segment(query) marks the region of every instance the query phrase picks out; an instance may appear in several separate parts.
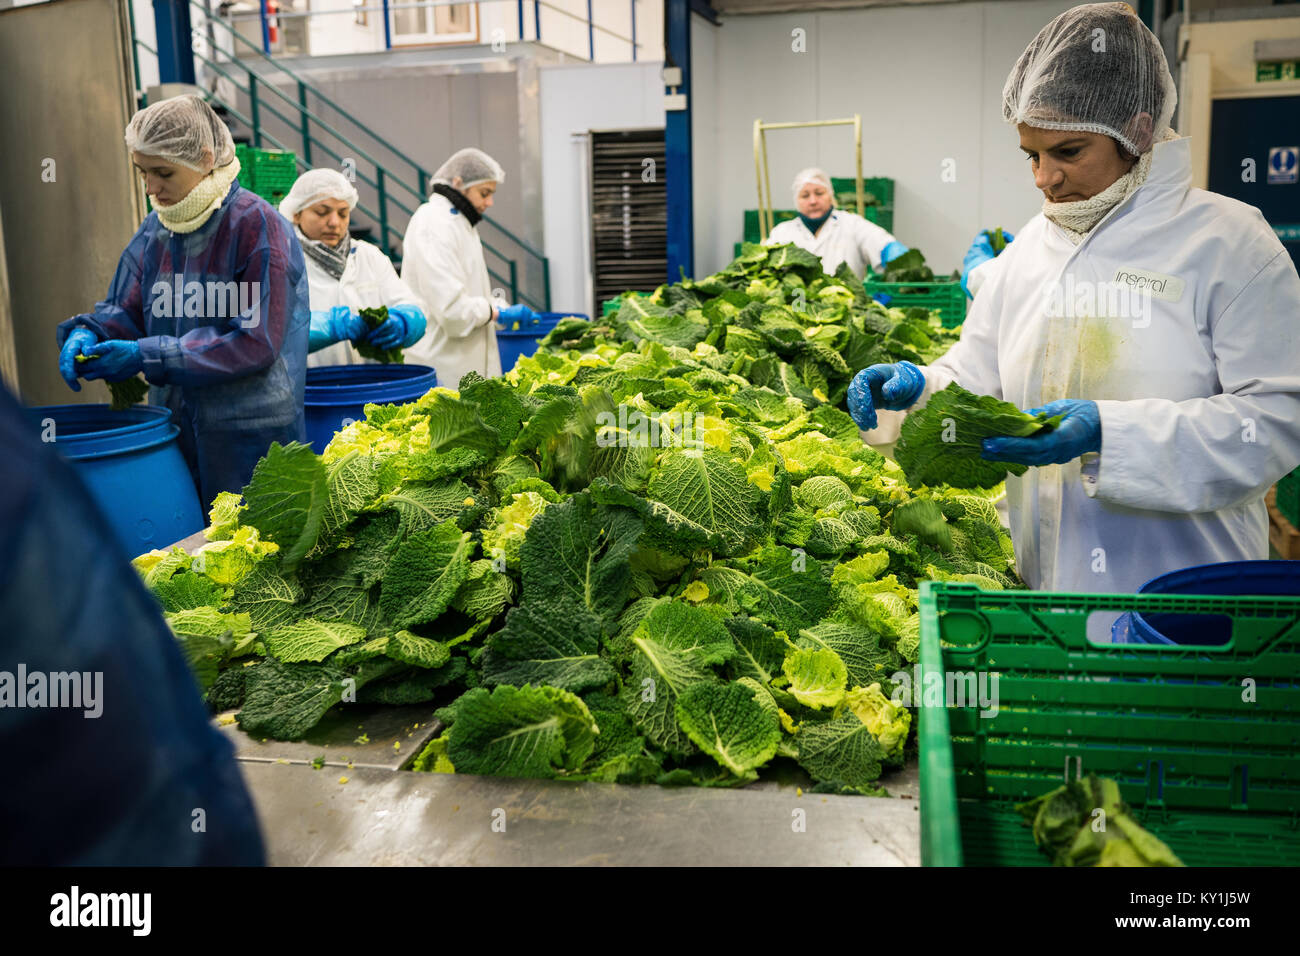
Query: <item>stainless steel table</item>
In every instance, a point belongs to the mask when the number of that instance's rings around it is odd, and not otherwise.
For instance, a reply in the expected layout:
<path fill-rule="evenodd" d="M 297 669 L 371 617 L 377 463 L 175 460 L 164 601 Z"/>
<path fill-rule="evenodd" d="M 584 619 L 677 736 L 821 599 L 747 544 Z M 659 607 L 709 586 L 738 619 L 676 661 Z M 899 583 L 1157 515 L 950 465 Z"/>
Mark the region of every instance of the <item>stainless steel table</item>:
<path fill-rule="evenodd" d="M 828 865 L 915 866 L 921 863 L 917 765 L 882 778 L 890 797 L 825 796 L 800 790 L 795 783 L 767 780 L 740 789 L 672 788 L 417 773 L 402 770 L 440 730 L 431 704 L 394 707 L 357 705 L 330 715 L 302 742 L 252 739 L 226 714 L 215 719 L 220 730 L 231 740 L 258 813 L 271 864 L 357 866 L 396 865 Z M 206 542 L 201 533 L 177 543 L 190 552 Z"/>
<path fill-rule="evenodd" d="M 257 806 L 272 865 L 662 865 L 858 865 L 891 866 L 919 865 L 919 815 L 916 799 L 819 795 L 785 786 L 736 790 L 628 786 L 419 773 L 357 767 L 351 771 L 246 761 L 240 764 Z"/>

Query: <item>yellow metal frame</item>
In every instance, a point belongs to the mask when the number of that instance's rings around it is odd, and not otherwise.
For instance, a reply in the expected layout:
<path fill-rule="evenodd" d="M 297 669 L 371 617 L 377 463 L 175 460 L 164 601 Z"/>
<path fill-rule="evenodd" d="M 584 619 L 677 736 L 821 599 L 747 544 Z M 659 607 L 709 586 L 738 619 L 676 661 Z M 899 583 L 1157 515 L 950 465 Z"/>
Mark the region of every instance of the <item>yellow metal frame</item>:
<path fill-rule="evenodd" d="M 754 120 L 754 150 L 758 195 L 760 241 L 765 240 L 775 224 L 766 143 L 767 130 L 784 129 L 795 129 L 849 125 L 854 127 L 857 214 L 863 215 L 865 210 L 864 182 L 862 172 L 862 150 L 861 117 L 859 113 L 848 119 L 796 122 L 765 123 L 760 119 Z M 766 184 L 766 198 L 763 192 Z"/>

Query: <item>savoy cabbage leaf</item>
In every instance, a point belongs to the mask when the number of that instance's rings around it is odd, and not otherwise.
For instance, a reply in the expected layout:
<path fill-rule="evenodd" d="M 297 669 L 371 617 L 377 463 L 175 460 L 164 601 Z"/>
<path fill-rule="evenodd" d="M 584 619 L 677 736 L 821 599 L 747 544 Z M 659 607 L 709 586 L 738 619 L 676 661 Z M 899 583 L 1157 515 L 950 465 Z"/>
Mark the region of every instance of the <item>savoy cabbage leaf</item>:
<path fill-rule="evenodd" d="M 959 488 L 991 488 L 1002 482 L 1007 474 L 1022 475 L 1028 468 L 1023 464 L 986 461 L 981 456 L 982 440 L 999 436 L 1026 437 L 1059 424 L 1061 416 L 1029 415 L 1010 403 L 988 396 L 975 395 L 954 383 L 933 395 L 924 408 L 909 414 L 904 420 L 894 454 L 913 486 L 946 484 Z"/>

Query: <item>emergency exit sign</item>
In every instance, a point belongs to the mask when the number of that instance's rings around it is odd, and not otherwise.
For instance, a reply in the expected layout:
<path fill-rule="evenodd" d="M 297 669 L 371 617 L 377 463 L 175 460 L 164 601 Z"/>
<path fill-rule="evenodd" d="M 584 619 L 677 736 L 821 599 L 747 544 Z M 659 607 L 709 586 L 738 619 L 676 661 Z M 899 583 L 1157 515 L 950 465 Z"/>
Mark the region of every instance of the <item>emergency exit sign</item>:
<path fill-rule="evenodd" d="M 1256 82 L 1295 80 L 1300 77 L 1300 61 L 1294 60 L 1285 61 L 1256 63 Z"/>

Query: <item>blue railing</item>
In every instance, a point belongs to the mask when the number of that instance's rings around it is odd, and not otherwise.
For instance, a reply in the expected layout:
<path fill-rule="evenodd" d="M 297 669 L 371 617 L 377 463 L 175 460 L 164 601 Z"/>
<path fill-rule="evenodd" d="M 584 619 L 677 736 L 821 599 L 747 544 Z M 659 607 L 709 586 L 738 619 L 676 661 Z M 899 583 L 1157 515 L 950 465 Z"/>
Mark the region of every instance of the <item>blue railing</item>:
<path fill-rule="evenodd" d="M 316 157 L 322 152 L 342 168 L 350 161 L 352 178 L 370 187 L 376 194 L 375 206 L 359 201 L 358 210 L 377 225 L 381 247 L 391 253 L 404 231 L 392 221 L 394 211 L 408 219 L 429 194 L 431 173 L 299 75 L 273 59 L 224 20 L 204 17 L 207 24 L 222 28 L 236 42 L 248 47 L 251 59 L 291 78 L 296 89 L 295 99 L 240 58 L 219 61 L 195 51 L 193 57 L 248 98 L 248 112 L 214 93 L 205 94 L 249 130 L 253 147 L 262 148 L 266 142 L 278 149 L 295 151 L 297 166 L 304 171 L 317 164 Z M 521 302 L 539 311 L 551 311 L 549 261 L 537 248 L 500 224 L 484 216 L 481 232 L 492 236 L 494 243 L 482 236 L 491 280 L 507 289 L 511 302 Z M 496 244 L 512 244 L 524 258 L 537 263 L 540 282 L 521 282 L 519 260 Z M 394 173 L 352 138 L 359 134 L 369 139 L 372 148 L 387 151 L 406 171 L 403 176 Z M 313 111 L 308 104 L 311 97 L 336 113 L 353 131 L 350 137 Z M 295 143 L 286 142 L 266 129 L 265 115 L 273 116 L 294 133 Z M 136 37 L 134 46 L 158 57 L 158 50 Z M 319 134 L 323 133 L 349 152 L 346 156 L 335 149 Z M 133 48 L 136 87 L 140 87 L 138 56 Z M 190 0 L 190 7 L 203 15 L 202 7 Z M 232 69 L 243 70 L 242 81 L 231 73 Z M 360 163 L 364 162 L 373 172 L 369 175 Z M 130 28 L 136 33 L 132 11 Z"/>

